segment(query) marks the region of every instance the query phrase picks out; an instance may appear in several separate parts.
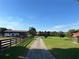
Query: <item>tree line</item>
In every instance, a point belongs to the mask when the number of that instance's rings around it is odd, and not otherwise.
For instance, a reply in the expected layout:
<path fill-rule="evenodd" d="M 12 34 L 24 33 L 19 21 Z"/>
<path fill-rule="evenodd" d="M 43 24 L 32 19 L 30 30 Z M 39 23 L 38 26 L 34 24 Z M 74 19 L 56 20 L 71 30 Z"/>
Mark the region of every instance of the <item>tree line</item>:
<path fill-rule="evenodd" d="M 71 37 L 72 35 L 72 33 L 77 32 L 79 32 L 79 29 L 74 30 L 76 29 L 70 29 L 69 31 L 65 32 L 61 31 L 57 32 L 58 31 L 51 31 L 53 32 L 49 31 L 38 31 L 38 33 L 34 27 L 32 27 L 29 29 L 29 33 L 33 36 L 43 36 L 47 37 L 50 36 L 63 37 Z"/>
<path fill-rule="evenodd" d="M 36 28 L 32 27 L 30 27 L 27 33 L 28 33 L 29 36 L 34 36 L 32 37 L 37 36 L 45 36 L 46 37 L 51 36 L 64 37 L 68 37 L 72 36 L 72 33 L 77 32 L 79 32 L 79 29 L 74 30 L 76 29 L 70 29 L 69 31 L 65 32 L 61 31 L 57 32 L 58 31 L 51 31 L 53 32 L 49 31 L 37 31 Z M 0 33 L 3 37 L 4 36 L 4 32 L 9 29 L 5 28 L 0 28 Z"/>

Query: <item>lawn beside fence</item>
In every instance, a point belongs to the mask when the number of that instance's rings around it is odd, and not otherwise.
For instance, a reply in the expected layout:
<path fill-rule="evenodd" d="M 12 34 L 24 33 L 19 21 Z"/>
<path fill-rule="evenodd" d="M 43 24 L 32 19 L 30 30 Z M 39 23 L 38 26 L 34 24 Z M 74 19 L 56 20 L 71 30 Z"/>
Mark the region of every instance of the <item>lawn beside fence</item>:
<path fill-rule="evenodd" d="M 29 38 L 27 38 L 23 41 L 18 44 L 17 45 L 5 50 L 5 51 L 0 54 L 0 59 L 18 59 L 25 58 L 23 57 L 27 54 L 28 50 L 29 46 L 30 48 L 31 42 L 35 39 L 31 37 Z"/>
<path fill-rule="evenodd" d="M 56 58 L 57 59 L 79 59 L 79 44 L 76 44 L 72 43 L 71 39 L 66 37 L 62 38 L 58 37 L 47 37 L 49 38 L 45 38 L 44 41 L 49 50 Z"/>
<path fill-rule="evenodd" d="M 5 39 L 11 39 L 15 37 L 0 37 L 0 40 L 5 40 L 3 39 L 7 40 Z"/>

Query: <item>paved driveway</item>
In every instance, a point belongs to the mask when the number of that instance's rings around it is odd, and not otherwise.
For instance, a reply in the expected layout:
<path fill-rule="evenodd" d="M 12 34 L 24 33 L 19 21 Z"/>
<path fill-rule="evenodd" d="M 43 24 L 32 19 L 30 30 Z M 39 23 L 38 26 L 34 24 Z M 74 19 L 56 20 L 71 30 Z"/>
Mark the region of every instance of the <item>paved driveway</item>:
<path fill-rule="evenodd" d="M 30 48 L 30 49 L 26 57 L 26 59 L 54 59 L 56 58 L 52 55 L 51 54 L 47 49 L 41 37 L 37 37 L 39 38 L 36 38 L 35 42 L 34 42 Z"/>

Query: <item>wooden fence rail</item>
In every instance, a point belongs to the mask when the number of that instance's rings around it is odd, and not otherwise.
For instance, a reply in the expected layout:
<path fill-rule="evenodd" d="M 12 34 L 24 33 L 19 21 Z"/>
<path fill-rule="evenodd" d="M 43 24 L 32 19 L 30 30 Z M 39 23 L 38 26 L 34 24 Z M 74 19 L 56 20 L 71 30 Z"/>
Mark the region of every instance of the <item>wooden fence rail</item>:
<path fill-rule="evenodd" d="M 11 46 L 20 42 L 24 39 L 21 38 L 12 38 L 10 39 L 6 39 L 0 40 L 0 52 L 6 49 L 11 47 Z"/>

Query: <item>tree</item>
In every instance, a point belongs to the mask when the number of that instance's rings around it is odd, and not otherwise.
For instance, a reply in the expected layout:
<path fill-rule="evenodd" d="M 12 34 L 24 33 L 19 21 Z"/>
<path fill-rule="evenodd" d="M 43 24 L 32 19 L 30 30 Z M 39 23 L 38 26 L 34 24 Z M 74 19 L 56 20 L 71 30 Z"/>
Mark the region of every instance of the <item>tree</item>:
<path fill-rule="evenodd" d="M 72 35 L 72 33 L 77 32 L 75 29 L 71 29 L 67 32 L 66 36 L 71 37 Z"/>
<path fill-rule="evenodd" d="M 47 34 L 49 33 L 45 31 L 44 33 L 44 37 L 46 38 L 50 35 Z"/>
<path fill-rule="evenodd" d="M 76 32 L 79 32 L 79 29 L 77 29 Z"/>
<path fill-rule="evenodd" d="M 65 33 L 61 31 L 59 33 L 60 38 L 61 37 L 65 37 Z"/>
<path fill-rule="evenodd" d="M 0 28 L 1 35 L 4 37 L 4 34 L 5 30 L 8 30 L 5 28 Z"/>
<path fill-rule="evenodd" d="M 29 34 L 34 37 L 35 35 L 36 37 L 36 33 L 37 33 L 35 28 L 34 27 L 30 27 L 29 30 Z"/>
<path fill-rule="evenodd" d="M 40 31 L 38 32 L 38 36 L 43 36 L 44 34 L 44 32 Z"/>
<path fill-rule="evenodd" d="M 59 36 L 59 33 L 55 31 L 51 32 L 50 31 L 50 36 Z"/>

